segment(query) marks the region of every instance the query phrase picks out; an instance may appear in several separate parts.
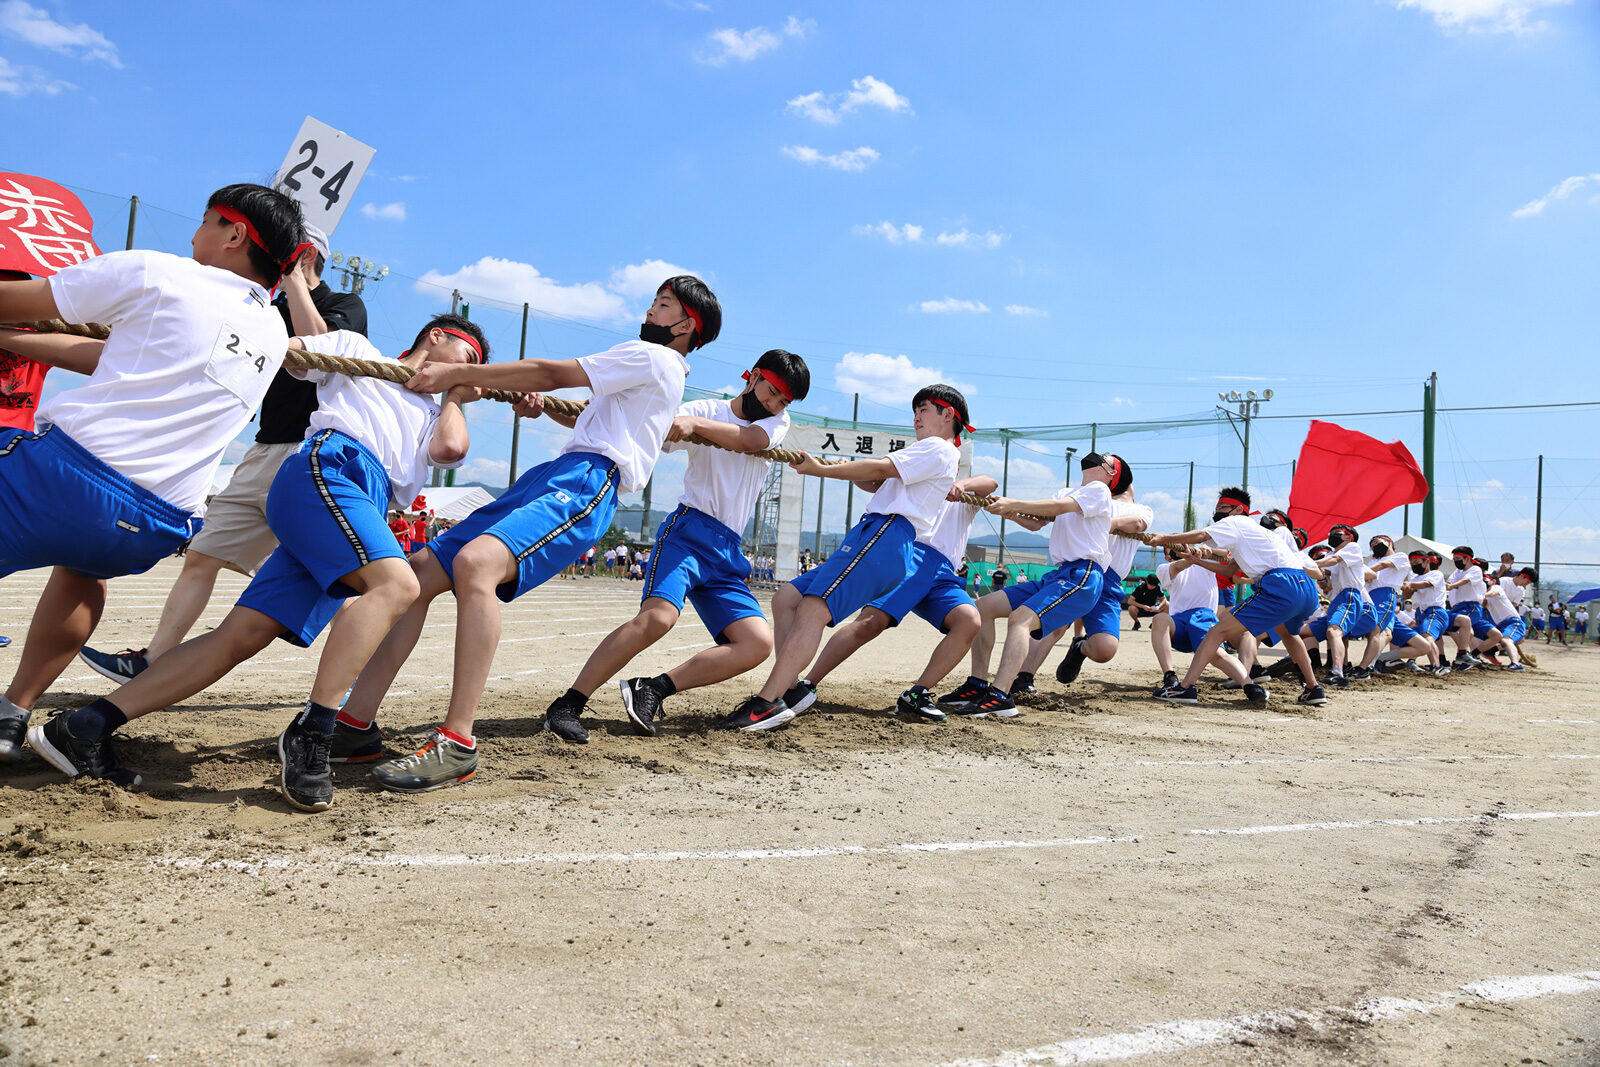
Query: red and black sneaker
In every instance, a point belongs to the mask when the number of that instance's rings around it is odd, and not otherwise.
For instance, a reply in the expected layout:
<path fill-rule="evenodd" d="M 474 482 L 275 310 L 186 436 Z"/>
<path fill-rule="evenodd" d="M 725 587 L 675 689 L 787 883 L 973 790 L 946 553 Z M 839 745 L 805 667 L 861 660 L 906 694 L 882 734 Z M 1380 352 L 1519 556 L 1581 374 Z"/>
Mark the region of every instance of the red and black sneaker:
<path fill-rule="evenodd" d="M 718 728 L 751 732 L 766 730 L 783 725 L 795 717 L 795 712 L 786 705 L 783 700 L 769 701 L 755 695 L 747 699 L 731 714 L 718 723 Z"/>
<path fill-rule="evenodd" d="M 989 683 L 974 676 L 969 676 L 965 683 L 955 691 L 938 698 L 938 703 L 951 710 L 959 711 L 969 704 L 986 696 L 990 690 Z"/>
<path fill-rule="evenodd" d="M 1015 704 L 1009 695 L 992 686 L 987 686 L 984 695 L 961 707 L 951 707 L 956 714 L 969 718 L 987 717 L 992 715 L 996 717 L 1015 717 L 1018 712 Z"/>

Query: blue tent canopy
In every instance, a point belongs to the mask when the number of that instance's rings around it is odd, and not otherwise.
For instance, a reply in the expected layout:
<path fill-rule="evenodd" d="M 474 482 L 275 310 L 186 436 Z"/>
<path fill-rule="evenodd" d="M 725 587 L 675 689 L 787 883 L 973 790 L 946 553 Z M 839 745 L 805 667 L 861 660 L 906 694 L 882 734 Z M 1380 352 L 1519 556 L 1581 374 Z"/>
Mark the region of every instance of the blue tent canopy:
<path fill-rule="evenodd" d="M 1572 604 L 1576 604 L 1598 599 L 1600 599 L 1600 588 L 1591 588 L 1582 590 L 1570 597 L 1567 603 Z"/>

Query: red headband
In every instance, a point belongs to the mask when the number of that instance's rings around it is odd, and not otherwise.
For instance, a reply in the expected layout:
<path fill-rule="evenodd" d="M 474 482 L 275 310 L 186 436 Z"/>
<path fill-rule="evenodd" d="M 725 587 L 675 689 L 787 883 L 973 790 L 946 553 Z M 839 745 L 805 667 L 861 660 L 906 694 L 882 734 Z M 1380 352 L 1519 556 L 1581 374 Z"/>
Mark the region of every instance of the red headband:
<path fill-rule="evenodd" d="M 452 335 L 465 341 L 477 355 L 480 364 L 484 363 L 484 355 L 480 346 L 476 339 L 464 332 L 449 328 L 443 327 L 437 327 L 442 332 Z"/>
<path fill-rule="evenodd" d="M 768 370 L 759 369 L 753 372 L 749 371 L 743 372 L 742 379 L 747 382 L 751 381 L 753 373 L 758 374 L 764 379 L 787 401 L 792 402 L 794 398 L 790 389 L 777 375 Z"/>
<path fill-rule="evenodd" d="M 703 320 L 700 314 L 686 304 L 675 290 L 669 285 L 663 285 L 662 289 L 672 293 L 675 299 L 679 300 L 681 309 L 694 325 L 696 333 L 703 338 L 704 332 Z M 692 347 L 699 347 L 698 342 Z"/>
<path fill-rule="evenodd" d="M 1245 502 L 1235 498 L 1224 496 L 1219 496 L 1218 505 L 1227 505 L 1239 507 L 1244 509 L 1248 515 L 1257 515 L 1261 513 L 1249 511 L 1249 505 Z"/>
<path fill-rule="evenodd" d="M 975 428 L 967 424 L 958 409 L 948 402 L 940 399 L 930 397 L 928 399 L 935 404 L 951 411 L 955 416 L 955 420 L 958 426 L 964 428 L 966 432 L 971 433 L 975 432 Z M 958 444 L 960 440 L 960 430 L 955 434 Z"/>
<path fill-rule="evenodd" d="M 1120 479 L 1122 471 L 1122 461 L 1114 455 L 1105 457 L 1111 461 L 1113 476 L 1111 480 L 1110 486 L 1113 490 Z"/>
<path fill-rule="evenodd" d="M 247 238 L 272 260 L 283 271 L 287 271 L 301 256 L 308 249 L 314 249 L 315 245 L 310 242 L 301 242 L 295 249 L 287 261 L 280 263 L 276 261 L 256 228 L 250 220 L 237 210 L 225 205 L 218 205 L 213 208 L 221 218 L 231 223 L 242 224 L 245 228 Z"/>

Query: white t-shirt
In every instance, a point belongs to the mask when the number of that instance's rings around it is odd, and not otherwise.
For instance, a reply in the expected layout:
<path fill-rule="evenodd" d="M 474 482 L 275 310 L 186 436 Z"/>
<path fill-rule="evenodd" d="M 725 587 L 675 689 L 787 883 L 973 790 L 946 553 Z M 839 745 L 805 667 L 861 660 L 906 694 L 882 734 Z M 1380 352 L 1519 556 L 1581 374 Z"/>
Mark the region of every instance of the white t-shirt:
<path fill-rule="evenodd" d="M 1108 534 L 1107 558 L 1102 561 L 1103 566 L 1113 571 L 1120 577 L 1126 577 L 1142 544 L 1130 538 Z M 1113 520 L 1131 516 L 1142 519 L 1148 529 L 1154 522 L 1154 509 L 1142 504 L 1113 500 L 1111 515 Z"/>
<path fill-rule="evenodd" d="M 1535 603 L 1530 610 L 1530 617 L 1537 622 L 1543 623 L 1547 617 L 1545 609 L 1542 605 Z"/>
<path fill-rule="evenodd" d="M 979 510 L 978 506 L 945 500 L 930 532 L 918 536 L 917 541 L 941 553 L 954 569 L 958 568 L 965 555 L 971 525 Z"/>
<path fill-rule="evenodd" d="M 1421 575 L 1412 574 L 1407 580 L 1411 583 L 1427 583 L 1424 587 L 1412 593 L 1412 602 L 1417 609 L 1444 606 L 1444 576 L 1440 570 L 1430 570 Z"/>
<path fill-rule="evenodd" d="M 1492 621 L 1496 624 L 1506 621 L 1517 616 L 1516 607 L 1510 602 L 1502 588 L 1497 584 L 1488 586 L 1484 599 L 1484 606 Z"/>
<path fill-rule="evenodd" d="M 1407 557 L 1391 552 L 1388 556 L 1371 558 L 1366 564 L 1376 572 L 1377 577 L 1371 584 L 1373 589 L 1386 588 L 1398 591 L 1409 573 L 1409 563 Z"/>
<path fill-rule="evenodd" d="M 1514 575 L 1506 575 L 1499 579 L 1498 583 L 1508 600 L 1513 606 L 1520 608 L 1523 603 L 1525 595 L 1525 588 L 1515 583 Z"/>
<path fill-rule="evenodd" d="M 688 463 L 680 503 L 710 516 L 738 534 L 742 534 L 754 511 L 761 488 L 772 461 L 746 454 L 682 442 L 673 442 L 663 446 L 665 451 L 688 451 Z M 699 399 L 682 404 L 675 414 L 709 419 L 742 427 L 759 426 L 767 435 L 766 448 L 776 447 L 786 434 L 791 422 L 787 412 L 751 423 L 736 416 L 731 401 L 723 399 Z"/>
<path fill-rule="evenodd" d="M 1263 528 L 1255 518 L 1243 515 L 1231 515 L 1211 524 L 1204 531 L 1212 544 L 1230 553 L 1242 572 L 1251 579 L 1259 579 L 1269 571 L 1283 568 L 1302 570 L 1306 562 L 1294 546 L 1292 534 L 1287 540 L 1276 531 Z"/>
<path fill-rule="evenodd" d="M 1402 625 L 1415 630 L 1415 613 L 1404 609 L 1397 609 L 1395 616 L 1395 620 Z"/>
<path fill-rule="evenodd" d="M 1451 583 L 1465 579 L 1468 583 L 1448 592 L 1448 601 L 1451 606 L 1469 602 L 1482 602 L 1485 590 L 1485 585 L 1481 569 L 1474 565 L 1465 569 L 1458 569 L 1451 573 L 1448 580 Z"/>
<path fill-rule="evenodd" d="M 1371 604 L 1371 597 L 1366 591 L 1364 573 L 1365 563 L 1359 546 L 1354 542 L 1347 542 L 1323 560 L 1324 569 L 1330 572 L 1331 587 L 1335 595 L 1347 589 L 1354 590 L 1364 602 Z"/>
<path fill-rule="evenodd" d="M 576 421 L 572 438 L 561 453 L 586 452 L 603 455 L 617 463 L 620 479 L 619 494 L 639 490 L 648 482 L 679 404 L 690 365 L 675 349 L 638 340 L 629 340 L 606 351 L 577 359 L 590 380 L 593 396 Z"/>
<path fill-rule="evenodd" d="M 901 477 L 887 479 L 867 503 L 865 511 L 886 515 L 903 514 L 913 525 L 919 538 L 932 530 L 955 478 L 959 463 L 959 451 L 948 439 L 928 436 L 888 455 Z"/>
<path fill-rule="evenodd" d="M 1167 591 L 1170 613 L 1175 616 L 1191 610 L 1204 608 L 1215 612 L 1219 604 L 1219 589 L 1214 572 L 1198 565 L 1189 564 L 1174 575 L 1171 563 L 1163 562 L 1155 570 L 1158 580 Z"/>
<path fill-rule="evenodd" d="M 263 287 L 229 271 L 157 251 L 110 252 L 62 270 L 48 280 L 52 297 L 66 322 L 99 322 L 114 328 L 88 381 L 41 404 L 36 420 L 55 425 L 108 466 L 177 507 L 199 515 L 225 448 L 246 427 L 280 366 L 287 347 L 288 332 Z"/>
<path fill-rule="evenodd" d="M 1056 565 L 1079 560 L 1090 560 L 1104 567 L 1109 557 L 1109 530 L 1113 512 L 1113 503 L 1109 488 L 1104 482 L 1093 481 L 1074 488 L 1064 488 L 1055 492 L 1053 500 L 1076 500 L 1081 511 L 1058 514 L 1053 520 L 1049 548 L 1051 562 Z"/>
<path fill-rule="evenodd" d="M 442 408 L 433 396 L 412 392 L 398 384 L 379 379 L 319 371 L 290 370 L 292 375 L 317 384 L 318 407 L 310 419 L 306 437 L 331 428 L 349 435 L 370 449 L 389 474 L 394 502 L 406 510 L 428 479 L 429 448 Z M 339 331 L 302 338 L 306 350 L 317 353 L 382 362 L 399 362 L 381 353 L 365 336 L 351 331 Z M 432 465 L 443 467 L 460 467 L 462 462 Z"/>

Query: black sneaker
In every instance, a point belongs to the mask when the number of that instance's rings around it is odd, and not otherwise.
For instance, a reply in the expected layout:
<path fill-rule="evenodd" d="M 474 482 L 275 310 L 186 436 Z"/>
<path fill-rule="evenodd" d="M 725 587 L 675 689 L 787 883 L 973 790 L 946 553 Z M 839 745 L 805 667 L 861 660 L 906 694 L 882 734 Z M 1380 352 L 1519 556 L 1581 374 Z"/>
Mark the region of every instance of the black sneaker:
<path fill-rule="evenodd" d="M 121 683 L 128 682 L 149 667 L 147 649 L 126 649 L 114 654 L 101 652 L 86 646 L 80 649 L 79 657 L 89 667 L 110 680 Z"/>
<path fill-rule="evenodd" d="M 1249 676 L 1252 681 L 1256 681 L 1267 675 L 1267 669 L 1258 659 L 1250 665 Z"/>
<path fill-rule="evenodd" d="M 332 803 L 333 784 L 330 760 L 331 737 L 305 727 L 298 716 L 278 738 L 278 749 L 281 763 L 280 784 L 284 797 L 293 806 L 303 811 L 318 812 L 326 810 Z"/>
<path fill-rule="evenodd" d="M 987 682 L 979 679 L 974 676 L 969 676 L 965 683 L 957 690 L 939 698 L 937 702 L 950 710 L 959 710 L 974 701 L 980 699 L 988 694 L 990 688 Z"/>
<path fill-rule="evenodd" d="M 1199 704 L 1197 686 L 1182 686 L 1181 682 L 1156 691 L 1154 695 L 1155 699 L 1168 703 Z"/>
<path fill-rule="evenodd" d="M 1452 669 L 1448 664 L 1441 663 L 1429 669 L 1431 674 L 1438 677 L 1447 677 L 1452 673 Z"/>
<path fill-rule="evenodd" d="M 802 679 L 786 691 L 783 697 L 783 703 L 797 715 L 809 709 L 817 701 L 817 686 L 808 680 Z"/>
<path fill-rule="evenodd" d="M 1327 701 L 1326 692 L 1321 685 L 1305 687 L 1297 699 L 1297 703 L 1308 706 L 1323 706 Z"/>
<path fill-rule="evenodd" d="M 1015 717 L 1018 713 L 1016 706 L 1010 697 L 995 687 L 988 686 L 983 697 L 973 701 L 962 707 L 951 708 L 955 713 L 970 718 L 978 718 L 991 716 L 1000 717 Z"/>
<path fill-rule="evenodd" d="M 900 713 L 915 716 L 930 721 L 939 722 L 946 721 L 947 714 L 936 706 L 933 694 L 927 689 L 920 686 L 914 686 L 901 694 L 898 699 L 896 709 Z"/>
<path fill-rule="evenodd" d="M 1471 670 L 1478 665 L 1470 659 L 1459 655 L 1450 666 L 1453 671 L 1461 672 Z"/>
<path fill-rule="evenodd" d="M 373 762 L 387 755 L 384 745 L 384 734 L 376 724 L 370 724 L 366 730 L 355 729 L 336 719 L 330 745 L 329 762 L 340 764 Z"/>
<path fill-rule="evenodd" d="M 22 714 L 9 714 L 0 719 L 0 764 L 14 764 L 23 761 L 23 745 L 28 730 L 29 714 L 23 710 Z"/>
<path fill-rule="evenodd" d="M 783 700 L 768 701 L 758 695 L 753 695 L 745 700 L 737 709 L 718 724 L 719 728 L 753 732 L 762 731 L 780 726 L 794 718 L 794 711 L 787 706 Z"/>
<path fill-rule="evenodd" d="M 1057 681 L 1065 685 L 1074 682 L 1081 671 L 1086 655 L 1082 648 L 1087 638 L 1081 637 L 1073 639 L 1062 662 L 1057 666 L 1056 673 Z"/>
<path fill-rule="evenodd" d="M 646 736 L 658 736 L 657 722 L 664 717 L 663 702 L 664 696 L 649 678 L 633 678 L 618 681 L 625 712 L 639 734 Z"/>
<path fill-rule="evenodd" d="M 1374 672 L 1370 669 L 1357 666 L 1348 669 L 1345 673 L 1345 677 L 1350 681 L 1360 681 L 1369 680 L 1372 676 Z"/>
<path fill-rule="evenodd" d="M 1268 692 L 1262 685 L 1252 683 L 1243 687 L 1243 692 L 1247 701 L 1253 705 L 1266 705 L 1269 696 Z"/>
<path fill-rule="evenodd" d="M 573 705 L 559 697 L 547 710 L 543 729 L 556 735 L 566 742 L 583 744 L 588 742 L 589 734 L 579 721 L 579 715 L 585 705 Z"/>
<path fill-rule="evenodd" d="M 1157 690 L 1170 688 L 1178 685 L 1180 678 L 1178 674 L 1174 671 L 1169 670 L 1164 672 L 1160 685 Z"/>
<path fill-rule="evenodd" d="M 43 726 L 31 726 L 27 732 L 27 744 L 54 767 L 70 777 L 84 776 L 89 778 L 109 781 L 125 789 L 136 788 L 142 781 L 138 774 L 121 766 L 108 738 L 86 739 L 71 734 L 67 725 L 70 712 L 56 716 Z"/>
<path fill-rule="evenodd" d="M 1014 702 L 1021 696 L 1038 692 L 1034 683 L 1034 674 L 1026 672 L 1019 672 L 1008 694 Z"/>
<path fill-rule="evenodd" d="M 1326 685 L 1341 689 L 1347 689 L 1351 688 L 1350 682 L 1343 672 L 1330 670 L 1326 675 L 1324 679 Z"/>
<path fill-rule="evenodd" d="M 1136 619 L 1133 622 L 1131 629 L 1133 631 L 1137 631 L 1141 630 L 1141 624 L 1140 620 Z"/>

